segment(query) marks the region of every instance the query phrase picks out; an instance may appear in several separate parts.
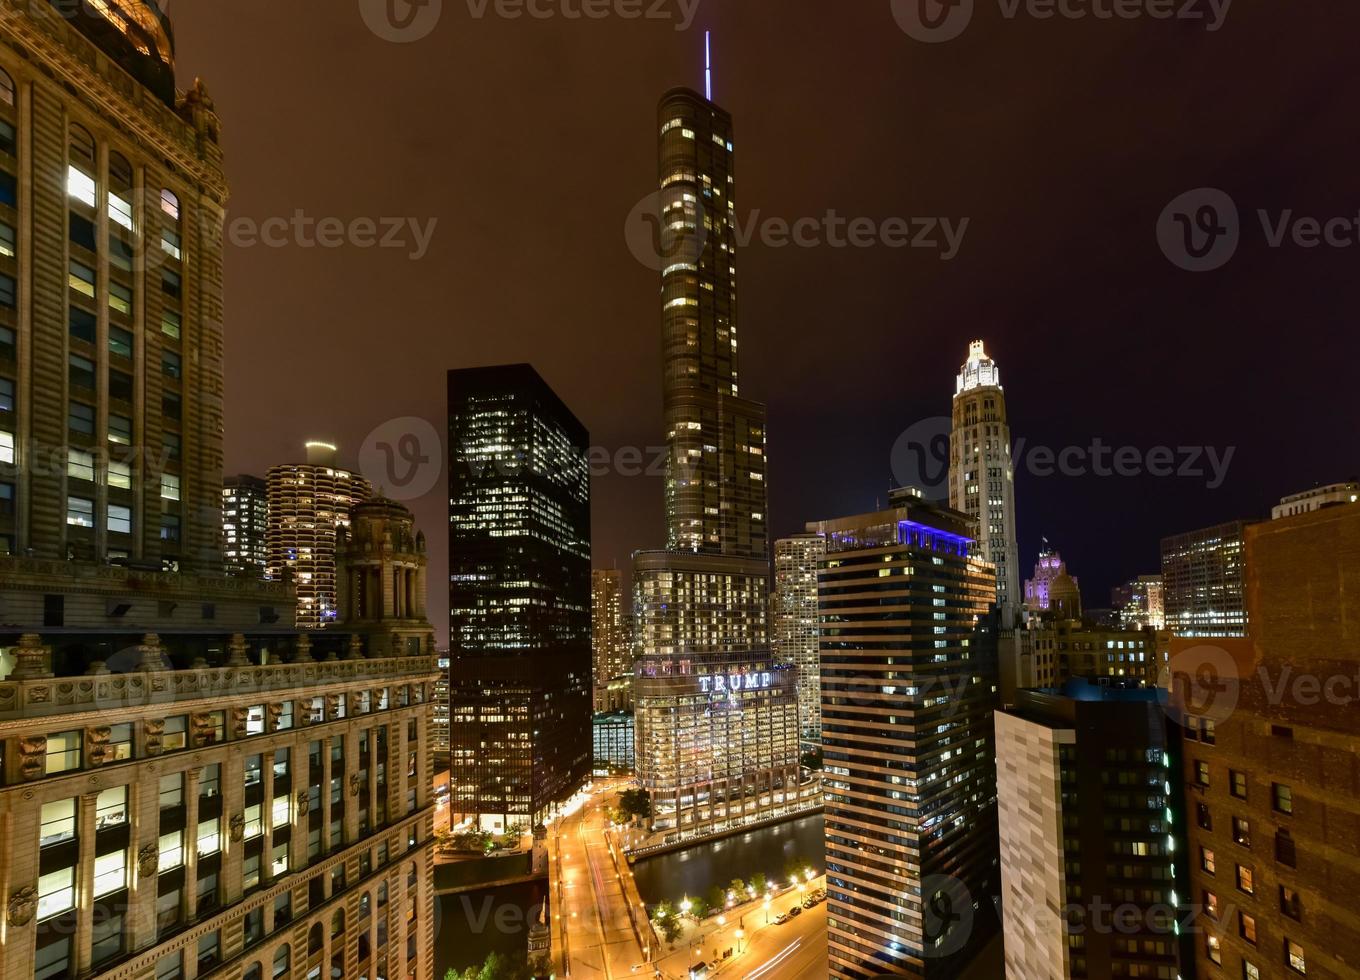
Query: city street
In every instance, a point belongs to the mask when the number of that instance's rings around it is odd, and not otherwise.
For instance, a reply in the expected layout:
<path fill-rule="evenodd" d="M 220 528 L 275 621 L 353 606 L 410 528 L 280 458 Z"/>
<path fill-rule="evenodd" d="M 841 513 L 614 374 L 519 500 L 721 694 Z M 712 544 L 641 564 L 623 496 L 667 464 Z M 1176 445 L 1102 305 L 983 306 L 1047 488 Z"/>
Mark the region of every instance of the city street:
<path fill-rule="evenodd" d="M 623 888 L 610 857 L 604 834 L 608 821 L 607 810 L 617 790 L 628 784 L 601 784 L 580 808 L 557 821 L 550 830 L 550 874 L 555 922 L 553 937 L 555 961 L 564 976 L 613 978 L 647 974 L 642 967 L 645 957 L 632 929 Z"/>

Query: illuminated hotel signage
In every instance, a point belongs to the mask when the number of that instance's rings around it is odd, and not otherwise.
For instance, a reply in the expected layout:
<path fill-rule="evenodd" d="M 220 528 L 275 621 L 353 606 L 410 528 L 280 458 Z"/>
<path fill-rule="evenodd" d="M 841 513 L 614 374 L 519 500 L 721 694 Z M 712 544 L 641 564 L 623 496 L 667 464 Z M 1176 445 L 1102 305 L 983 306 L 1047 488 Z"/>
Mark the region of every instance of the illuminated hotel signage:
<path fill-rule="evenodd" d="M 704 693 L 733 693 L 744 690 L 756 690 L 769 688 L 772 683 L 772 674 L 768 672 L 751 672 L 726 675 L 702 675 L 697 678 Z"/>

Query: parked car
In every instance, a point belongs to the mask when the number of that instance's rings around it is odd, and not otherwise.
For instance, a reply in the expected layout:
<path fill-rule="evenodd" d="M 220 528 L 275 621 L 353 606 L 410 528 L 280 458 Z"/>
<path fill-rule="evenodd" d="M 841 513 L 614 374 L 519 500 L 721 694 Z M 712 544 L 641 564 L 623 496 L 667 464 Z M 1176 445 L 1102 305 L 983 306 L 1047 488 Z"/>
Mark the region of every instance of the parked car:
<path fill-rule="evenodd" d="M 790 918 L 795 917 L 801 914 L 802 908 L 796 905 L 789 910 L 788 914 Z"/>
<path fill-rule="evenodd" d="M 775 920 L 775 924 L 784 924 L 788 922 L 790 918 L 790 915 L 786 913 L 778 916 Z"/>
<path fill-rule="evenodd" d="M 712 965 L 706 962 L 702 962 L 692 967 L 690 971 L 690 976 L 691 980 L 703 980 L 708 977 L 712 969 Z"/>

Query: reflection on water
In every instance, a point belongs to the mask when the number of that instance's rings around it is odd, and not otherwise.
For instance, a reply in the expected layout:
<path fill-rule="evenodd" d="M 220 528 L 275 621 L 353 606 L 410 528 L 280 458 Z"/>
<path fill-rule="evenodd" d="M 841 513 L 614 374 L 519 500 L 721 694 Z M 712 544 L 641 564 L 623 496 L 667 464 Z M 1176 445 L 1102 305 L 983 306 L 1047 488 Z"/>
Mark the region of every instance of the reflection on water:
<path fill-rule="evenodd" d="M 528 928 L 546 893 L 546 882 L 528 882 L 456 894 L 436 896 L 435 919 L 437 927 L 435 943 L 436 979 L 441 980 L 450 968 L 461 971 L 471 966 L 480 966 L 491 952 L 495 952 L 521 960 L 527 952 Z"/>
<path fill-rule="evenodd" d="M 746 880 L 760 872 L 772 878 L 783 876 L 789 863 L 796 860 L 809 862 L 820 874 L 824 869 L 824 817 L 818 814 L 639 861 L 633 868 L 637 887 L 644 901 L 650 905 L 665 901 L 677 902 L 686 896 L 702 896 L 715 885 L 724 885 L 735 877 Z"/>

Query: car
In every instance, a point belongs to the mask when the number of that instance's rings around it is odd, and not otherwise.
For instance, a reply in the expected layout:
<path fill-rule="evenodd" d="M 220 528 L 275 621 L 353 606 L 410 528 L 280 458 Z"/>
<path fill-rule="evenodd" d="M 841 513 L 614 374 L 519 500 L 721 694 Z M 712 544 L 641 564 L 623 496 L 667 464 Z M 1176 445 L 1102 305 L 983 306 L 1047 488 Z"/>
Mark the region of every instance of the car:
<path fill-rule="evenodd" d="M 802 904 L 802 908 L 806 909 L 810 909 L 816 906 L 819 900 L 814 897 L 808 897 Z"/>
<path fill-rule="evenodd" d="M 789 910 L 788 914 L 790 918 L 795 917 L 801 914 L 802 908 L 796 905 Z"/>
<path fill-rule="evenodd" d="M 712 968 L 710 964 L 706 962 L 702 962 L 692 967 L 690 971 L 690 976 L 691 980 L 702 980 L 710 974 Z"/>
<path fill-rule="evenodd" d="M 775 920 L 775 924 L 784 924 L 788 922 L 791 916 L 786 913 L 778 916 Z"/>

